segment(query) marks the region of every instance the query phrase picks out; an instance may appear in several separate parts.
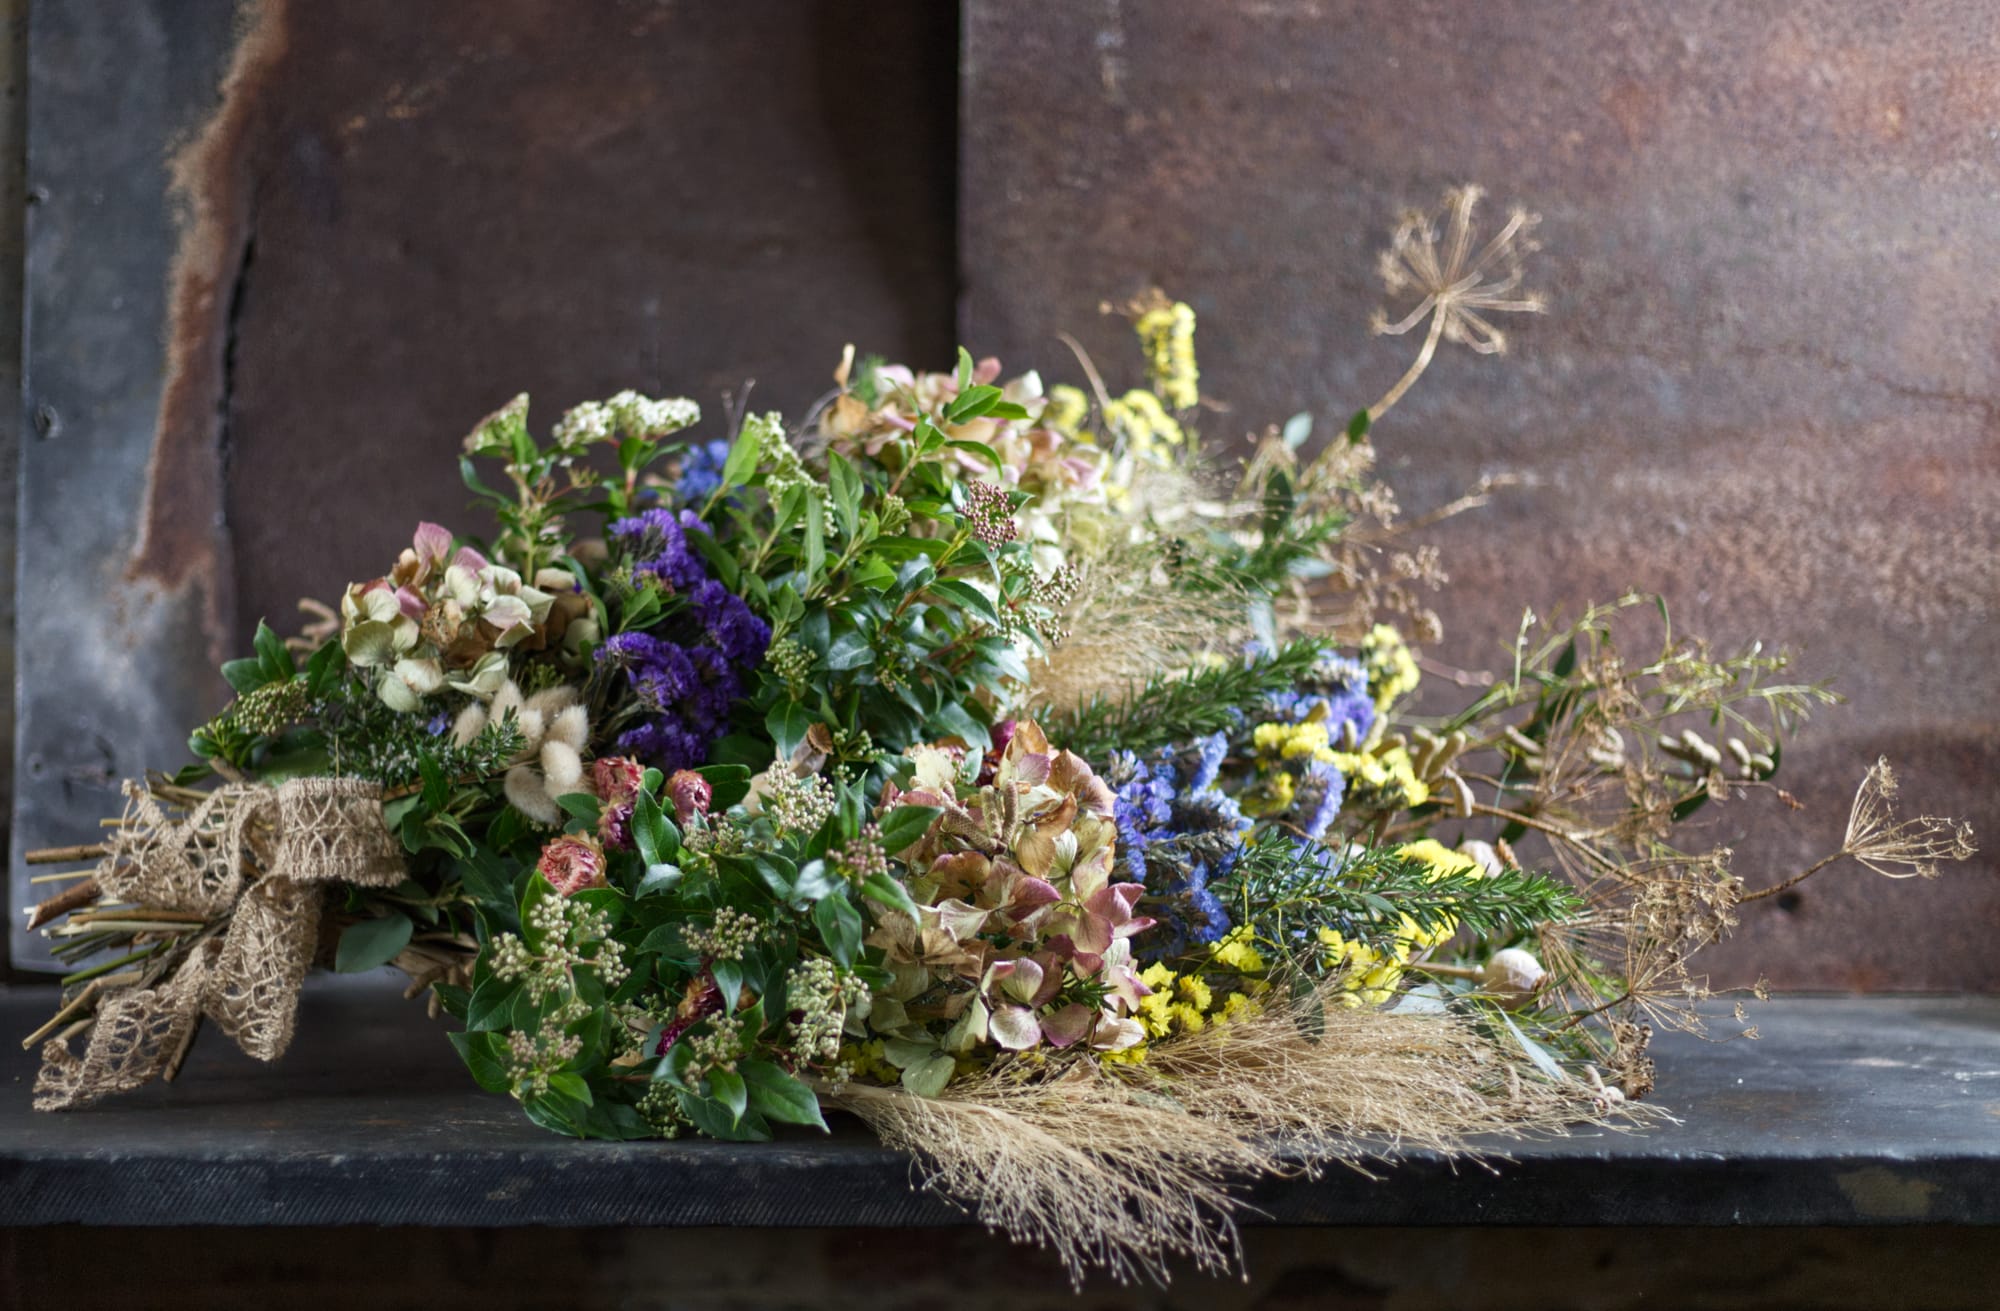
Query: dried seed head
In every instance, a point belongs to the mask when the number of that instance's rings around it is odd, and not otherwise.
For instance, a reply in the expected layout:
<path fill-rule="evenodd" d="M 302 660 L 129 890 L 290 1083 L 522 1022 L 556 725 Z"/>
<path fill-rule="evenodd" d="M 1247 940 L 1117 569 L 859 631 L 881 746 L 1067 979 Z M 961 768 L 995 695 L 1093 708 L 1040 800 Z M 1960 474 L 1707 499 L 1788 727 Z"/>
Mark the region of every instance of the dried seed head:
<path fill-rule="evenodd" d="M 1472 230 L 1472 214 L 1483 193 L 1476 185 L 1448 189 L 1438 210 L 1432 212 L 1408 211 L 1401 218 L 1377 264 L 1387 293 L 1392 297 L 1413 295 L 1419 298 L 1413 310 L 1393 323 L 1385 310 L 1378 310 L 1371 327 L 1379 334 L 1401 335 L 1436 315 L 1438 335 L 1485 355 L 1505 352 L 1506 336 L 1484 316 L 1498 312 L 1540 313 L 1546 306 L 1541 294 L 1521 291 L 1524 257 L 1540 248 L 1531 235 L 1540 218 L 1516 206 L 1499 232 L 1480 247 Z"/>

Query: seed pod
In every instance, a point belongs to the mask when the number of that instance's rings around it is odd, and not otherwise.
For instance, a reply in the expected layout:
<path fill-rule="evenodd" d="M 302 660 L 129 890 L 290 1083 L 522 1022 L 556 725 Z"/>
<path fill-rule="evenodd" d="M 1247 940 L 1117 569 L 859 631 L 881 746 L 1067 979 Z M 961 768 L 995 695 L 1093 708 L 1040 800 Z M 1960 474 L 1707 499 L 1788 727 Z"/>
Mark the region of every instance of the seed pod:
<path fill-rule="evenodd" d="M 1587 753 L 1587 758 L 1602 768 L 1611 771 L 1621 771 L 1626 763 L 1625 744 L 1621 734 L 1615 729 L 1607 727 L 1601 729 Z"/>
<path fill-rule="evenodd" d="M 1531 769 L 1539 770 L 1542 760 L 1542 746 L 1510 724 L 1503 731 L 1503 739 L 1519 756 L 1522 762 Z"/>
<path fill-rule="evenodd" d="M 1455 773 L 1448 773 L 1446 777 L 1453 789 L 1455 803 L 1453 813 L 1455 817 L 1463 819 L 1471 817 L 1475 800 L 1472 790 L 1465 780 Z"/>
<path fill-rule="evenodd" d="M 1412 729 L 1413 748 L 1411 752 L 1413 772 L 1418 778 L 1428 780 L 1436 777 L 1433 767 L 1443 743 L 1437 735 L 1422 726 Z"/>
<path fill-rule="evenodd" d="M 1699 762 L 1711 768 L 1718 768 L 1722 761 L 1722 753 L 1692 729 L 1685 729 L 1681 735 L 1681 740 Z"/>

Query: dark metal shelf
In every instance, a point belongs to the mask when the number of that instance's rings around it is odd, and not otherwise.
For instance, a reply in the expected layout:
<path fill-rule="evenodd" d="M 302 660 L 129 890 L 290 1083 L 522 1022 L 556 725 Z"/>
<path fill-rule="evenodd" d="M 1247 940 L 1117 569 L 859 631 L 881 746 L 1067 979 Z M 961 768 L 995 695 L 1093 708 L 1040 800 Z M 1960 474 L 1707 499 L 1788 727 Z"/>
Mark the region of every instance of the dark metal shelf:
<path fill-rule="evenodd" d="M 260 1065 L 206 1034 L 178 1081 L 83 1111 L 41 1116 L 28 1109 L 36 1058 L 8 1041 L 0 1103 L 0 1223 L 135 1225 L 699 1226 L 943 1225 L 969 1219 L 941 1197 L 916 1189 L 908 1159 L 879 1147 L 857 1124 L 768 1144 L 571 1142 L 533 1127 L 507 1099 L 480 1093 L 419 1005 L 352 984 L 308 990 L 295 1048 L 277 1065 Z M 1508 1158 L 1454 1163 L 1421 1153 L 1368 1178 L 1347 1171 L 1257 1187 L 1251 1198 L 1270 1222 L 1304 1224 L 1786 1225 L 2000 1223 L 2000 998 L 1783 999 L 1756 1009 L 1763 1039 L 1711 1044 L 1671 1035 L 1659 1041 L 1660 1085 L 1653 1099 L 1684 1119 L 1640 1134 L 1596 1133 L 1495 1147 Z M 0 1031 L 25 1035 L 46 1015 L 48 991 L 0 990 Z"/>

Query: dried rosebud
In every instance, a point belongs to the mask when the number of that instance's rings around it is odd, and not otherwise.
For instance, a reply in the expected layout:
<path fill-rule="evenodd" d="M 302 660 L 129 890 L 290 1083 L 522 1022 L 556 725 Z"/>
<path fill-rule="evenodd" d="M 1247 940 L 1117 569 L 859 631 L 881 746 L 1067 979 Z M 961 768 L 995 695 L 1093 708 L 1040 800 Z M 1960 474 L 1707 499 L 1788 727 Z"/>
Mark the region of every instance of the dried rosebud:
<path fill-rule="evenodd" d="M 630 851 L 634 846 L 631 835 L 631 820 L 636 805 L 630 801 L 601 807 L 598 823 L 598 839 L 607 850 Z"/>
<path fill-rule="evenodd" d="M 630 803 L 636 799 L 642 785 L 644 769 L 637 761 L 626 757 L 604 757 L 594 761 L 591 766 L 592 790 L 607 808 Z"/>
<path fill-rule="evenodd" d="M 564 836 L 553 840 L 544 847 L 536 868 L 556 891 L 567 897 L 585 889 L 605 886 L 603 850 L 595 840 L 587 836 Z"/>
<path fill-rule="evenodd" d="M 706 779 L 692 770 L 679 770 L 669 779 L 667 790 L 674 809 L 677 822 L 685 826 L 693 815 L 707 815 L 712 797 L 712 787 Z"/>

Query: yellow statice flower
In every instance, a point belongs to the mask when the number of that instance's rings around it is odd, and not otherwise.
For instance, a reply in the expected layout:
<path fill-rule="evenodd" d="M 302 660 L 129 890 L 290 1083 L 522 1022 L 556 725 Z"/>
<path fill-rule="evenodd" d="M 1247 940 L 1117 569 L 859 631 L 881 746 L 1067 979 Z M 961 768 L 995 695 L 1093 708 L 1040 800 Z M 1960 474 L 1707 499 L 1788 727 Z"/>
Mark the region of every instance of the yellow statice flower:
<path fill-rule="evenodd" d="M 1040 425 L 1088 442 L 1094 440 L 1093 436 L 1081 431 L 1081 427 L 1089 412 L 1089 398 L 1081 388 L 1067 384 L 1056 384 L 1048 389 L 1045 405 L 1040 417 Z"/>
<path fill-rule="evenodd" d="M 1260 755 L 1283 761 L 1309 759 L 1321 762 L 1331 762 L 1336 758 L 1324 720 L 1309 720 L 1301 723 L 1269 722 L 1256 726 L 1253 732 L 1253 744 Z"/>
<path fill-rule="evenodd" d="M 1322 945 L 1321 964 L 1327 970 L 1340 972 L 1336 980 L 1340 1004 L 1352 1007 L 1382 1005 L 1393 996 L 1412 953 L 1417 934 L 1415 922 L 1404 916 L 1392 950 L 1384 952 L 1364 942 L 1348 940 L 1332 928 L 1322 927 L 1317 934 Z"/>
<path fill-rule="evenodd" d="M 1201 1012 L 1206 1012 L 1213 1006 L 1213 993 L 1208 984 L 1198 976 L 1190 975 L 1178 978 L 1175 983 L 1175 991 L 1182 1001 Z"/>
<path fill-rule="evenodd" d="M 1472 856 L 1446 847 L 1437 839 L 1426 838 L 1399 845 L 1395 854 L 1422 862 L 1433 871 L 1433 882 L 1440 878 L 1468 873 L 1476 877 L 1484 877 L 1484 869 Z"/>
<path fill-rule="evenodd" d="M 1162 963 L 1156 963 L 1140 974 L 1140 981 L 1153 991 L 1138 1001 L 1136 1017 L 1149 1038 L 1158 1038 L 1174 1033 L 1199 1033 L 1209 1022 L 1209 1012 L 1214 1003 L 1213 990 L 1199 975 L 1179 975 Z"/>
<path fill-rule="evenodd" d="M 1181 301 L 1168 303 L 1161 301 L 1138 316 L 1133 325 L 1147 356 L 1147 370 L 1154 392 L 1175 409 L 1184 410 L 1194 408 L 1199 402 L 1198 377 L 1194 346 L 1196 319 L 1191 307 Z"/>
<path fill-rule="evenodd" d="M 1242 974 L 1258 974 L 1265 970 L 1266 962 L 1254 945 L 1254 935 L 1249 926 L 1238 926 L 1209 948 L 1215 961 Z"/>
<path fill-rule="evenodd" d="M 1260 777 L 1240 798 L 1241 807 L 1245 814 L 1257 818 L 1282 814 L 1291 809 L 1296 797 L 1296 784 L 1291 774 L 1282 770 L 1277 770 Z"/>
<path fill-rule="evenodd" d="M 1402 809 L 1424 804 L 1430 797 L 1429 787 L 1415 772 L 1413 759 L 1403 746 L 1363 753 L 1335 752 L 1331 761 L 1349 781 L 1351 793 L 1368 793 L 1370 802 L 1379 808 Z"/>
<path fill-rule="evenodd" d="M 1168 449 L 1181 446 L 1186 438 L 1179 423 L 1164 409 L 1159 398 L 1149 391 L 1134 389 L 1106 404 L 1104 414 L 1106 425 L 1126 438 L 1128 452 L 1140 460 L 1163 466 L 1172 464 L 1172 457 Z"/>
<path fill-rule="evenodd" d="M 1415 690 L 1421 677 L 1414 655 L 1399 633 L 1391 625 L 1377 623 L 1361 645 L 1362 662 L 1367 672 L 1371 695 L 1379 709 L 1384 707 Z"/>

